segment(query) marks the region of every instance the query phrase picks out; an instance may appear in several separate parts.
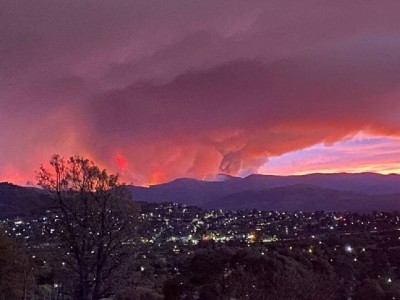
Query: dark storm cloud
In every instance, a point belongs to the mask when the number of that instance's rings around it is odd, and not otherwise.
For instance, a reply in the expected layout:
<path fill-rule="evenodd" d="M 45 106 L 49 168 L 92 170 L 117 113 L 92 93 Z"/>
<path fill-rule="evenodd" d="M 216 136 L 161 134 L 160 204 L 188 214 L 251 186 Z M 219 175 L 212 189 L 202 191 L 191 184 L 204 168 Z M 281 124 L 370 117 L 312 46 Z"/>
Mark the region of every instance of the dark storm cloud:
<path fill-rule="evenodd" d="M 324 142 L 331 143 L 361 131 L 384 135 L 397 135 L 399 131 L 400 32 L 399 21 L 400 4 L 396 1 L 304 1 L 297 3 L 285 1 L 15 1 L 1 1 L 0 22 L 0 104 L 0 178 L 26 177 L 52 152 L 79 153 L 91 156 L 105 166 L 115 169 L 122 160 L 125 180 L 139 183 L 156 182 L 180 176 L 205 177 L 219 172 L 242 173 L 255 172 L 270 157 Z"/>

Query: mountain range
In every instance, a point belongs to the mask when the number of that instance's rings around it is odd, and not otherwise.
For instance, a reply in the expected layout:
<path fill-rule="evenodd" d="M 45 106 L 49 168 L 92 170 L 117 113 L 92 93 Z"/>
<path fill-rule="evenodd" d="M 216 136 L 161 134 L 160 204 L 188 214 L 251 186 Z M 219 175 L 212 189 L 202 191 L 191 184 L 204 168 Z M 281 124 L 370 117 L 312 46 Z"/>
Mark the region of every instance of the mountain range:
<path fill-rule="evenodd" d="M 376 210 L 391 211 L 400 209 L 400 175 L 396 174 L 384 175 L 372 173 L 363 173 L 357 174 L 338 173 L 334 174 L 315 174 L 292 176 L 251 175 L 244 178 L 230 176 L 221 174 L 213 182 L 187 178 L 182 178 L 166 183 L 147 187 L 127 186 L 132 192 L 134 200 L 140 202 L 175 202 L 210 209 L 222 209 L 227 210 L 250 209 L 293 211 L 297 210 L 308 211 L 322 210 L 327 211 L 345 211 L 366 212 Z M 7 183 L 0 183 L 0 217 L 34 214 L 51 205 L 48 195 L 42 190 L 30 187 L 22 187 Z"/>
<path fill-rule="evenodd" d="M 298 210 L 312 211 L 317 210 L 339 210 L 360 211 L 383 210 L 394 210 L 400 208 L 400 175 L 396 174 L 384 175 L 373 173 L 352 174 L 348 173 L 337 173 L 335 174 L 315 174 L 292 176 L 253 175 L 244 178 L 222 175 L 218 177 L 218 181 L 206 181 L 194 179 L 182 178 L 163 184 L 151 186 L 147 188 L 131 186 L 134 198 L 139 201 L 150 202 L 173 202 L 199 206 L 204 208 L 215 209 L 247 209 L 285 210 L 289 211 Z"/>

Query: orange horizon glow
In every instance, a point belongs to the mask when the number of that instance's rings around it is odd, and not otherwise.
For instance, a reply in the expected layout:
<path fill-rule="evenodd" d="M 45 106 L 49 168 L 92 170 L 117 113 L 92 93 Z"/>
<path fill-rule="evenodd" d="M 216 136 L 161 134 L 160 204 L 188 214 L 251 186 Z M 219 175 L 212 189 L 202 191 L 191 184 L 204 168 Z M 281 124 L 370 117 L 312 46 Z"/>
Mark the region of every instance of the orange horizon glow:
<path fill-rule="evenodd" d="M 400 168 L 395 169 L 376 170 L 376 167 L 370 166 L 366 166 L 355 169 L 316 169 L 304 171 L 295 172 L 291 173 L 268 173 L 262 172 L 254 173 L 260 175 L 283 176 L 298 176 L 314 174 L 335 174 L 342 173 L 351 174 L 374 173 L 384 175 L 394 175 L 392 174 L 400 175 Z M 19 173 L 15 172 L 15 173 L 6 174 L 5 177 L 2 173 L 0 176 L 0 183 L 9 183 L 21 186 L 36 186 L 35 182 L 29 179 L 25 180 L 23 175 Z M 135 184 L 133 185 L 144 187 L 148 187 L 166 183 L 173 181 L 178 178 L 167 178 L 165 174 L 161 171 L 158 171 L 150 175 L 150 181 L 139 184 Z M 213 179 L 193 178 L 205 181 L 214 181 Z M 124 181 L 124 176 L 121 176 L 121 181 L 124 182 L 130 182 L 125 180 Z M 237 176 L 240 177 L 245 177 L 249 175 L 244 176 Z"/>
<path fill-rule="evenodd" d="M 121 171 L 124 171 L 128 169 L 128 162 L 126 158 L 121 155 L 122 154 L 117 153 L 115 156 L 115 160 L 118 166 Z"/>
<path fill-rule="evenodd" d="M 4 167 L 0 174 L 0 182 L 6 182 L 21 185 L 27 185 L 28 180 L 24 180 L 24 175 L 22 174 L 11 166 L 9 165 L 8 165 Z"/>
<path fill-rule="evenodd" d="M 159 167 L 157 167 L 150 175 L 150 180 L 146 183 L 142 185 L 148 187 L 152 185 L 155 185 L 163 183 L 170 181 L 166 175 L 166 173 Z"/>
<path fill-rule="evenodd" d="M 400 139 L 395 137 L 372 136 L 363 134 L 359 134 L 350 138 L 335 143 L 331 145 L 319 144 L 301 150 L 289 152 L 280 156 L 272 157 L 254 173 L 266 175 L 286 176 L 293 175 L 302 175 L 318 173 L 324 174 L 341 173 L 363 173 L 370 172 L 384 175 L 393 174 L 400 174 Z M 127 182 L 139 186 L 147 187 L 172 181 L 177 178 L 187 177 L 211 181 L 220 173 L 216 168 L 214 175 L 210 172 L 208 176 L 195 177 L 192 173 L 181 173 L 177 175 L 168 172 L 171 168 L 156 162 L 152 163 L 151 170 L 146 177 L 134 170 L 134 166 L 128 163 L 128 158 L 117 152 L 110 161 L 93 159 L 101 167 L 120 174 L 121 182 Z M 8 182 L 25 186 L 34 182 L 34 171 L 27 173 L 9 164 L 2 168 L 0 175 L 0 182 Z M 240 172 L 232 175 L 243 177 L 251 174 Z M 142 176 L 134 177 L 136 173 Z"/>

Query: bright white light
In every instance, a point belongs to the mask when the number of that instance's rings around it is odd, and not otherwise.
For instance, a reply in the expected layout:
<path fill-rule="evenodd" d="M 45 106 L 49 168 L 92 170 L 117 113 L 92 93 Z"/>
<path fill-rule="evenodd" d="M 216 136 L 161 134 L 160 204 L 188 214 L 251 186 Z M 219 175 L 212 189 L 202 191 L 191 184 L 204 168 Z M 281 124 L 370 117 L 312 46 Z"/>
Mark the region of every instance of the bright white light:
<path fill-rule="evenodd" d="M 351 245 L 346 245 L 345 247 L 345 251 L 349 253 L 353 252 L 353 247 L 352 249 Z"/>

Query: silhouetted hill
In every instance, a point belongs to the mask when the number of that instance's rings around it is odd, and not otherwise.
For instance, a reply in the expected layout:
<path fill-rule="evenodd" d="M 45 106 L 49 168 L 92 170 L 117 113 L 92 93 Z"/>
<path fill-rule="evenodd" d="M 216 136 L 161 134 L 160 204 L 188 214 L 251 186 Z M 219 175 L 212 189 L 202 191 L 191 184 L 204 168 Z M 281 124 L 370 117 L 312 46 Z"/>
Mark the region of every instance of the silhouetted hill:
<path fill-rule="evenodd" d="M 171 182 L 152 186 L 148 188 L 142 187 L 130 186 L 134 200 L 142 202 L 173 202 L 209 208 L 238 209 L 249 208 L 287 210 L 345 210 L 356 211 L 379 210 L 392 210 L 400 208 L 400 176 L 395 174 L 391 175 L 383 175 L 371 173 L 355 174 L 339 173 L 341 174 L 313 174 L 301 176 L 284 176 L 252 175 L 245 178 L 234 177 L 221 174 L 216 177 L 216 181 L 207 181 L 185 178 L 177 179 Z M 39 189 L 25 187 L 21 187 L 6 183 L 0 183 L 0 217 L 11 216 L 19 216 L 38 213 L 51 205 L 48 195 Z"/>
<path fill-rule="evenodd" d="M 355 191 L 368 194 L 379 194 L 400 193 L 400 175 L 396 174 L 385 175 L 373 173 L 367 173 L 353 174 L 347 173 L 325 174 L 320 174 L 315 174 L 294 176 L 282 176 L 260 175 L 254 174 L 243 179 L 248 189 L 257 189 L 261 187 L 275 187 L 300 184 L 311 185 L 334 189 Z"/>
<path fill-rule="evenodd" d="M 18 186 L 8 183 L 0 183 L 0 217 L 4 218 L 5 217 L 22 216 L 39 214 L 45 209 L 51 206 L 51 201 L 48 195 L 39 189 L 27 187 L 22 187 Z"/>
<path fill-rule="evenodd" d="M 170 202 L 183 203 L 193 205 L 200 205 L 210 200 L 215 200 L 231 193 L 232 189 L 231 185 L 223 181 L 203 181 L 191 179 L 178 179 L 169 183 L 151 186 L 149 188 L 137 187 L 131 187 L 134 199 L 138 201 L 149 202 Z"/>
<path fill-rule="evenodd" d="M 268 189 L 281 187 L 285 189 L 287 186 L 304 185 L 340 191 L 347 192 L 348 196 L 359 194 L 365 194 L 366 196 L 381 195 L 377 198 L 385 198 L 392 194 L 400 193 L 400 176 L 396 174 L 388 175 L 384 175 L 372 173 L 351 174 L 345 173 L 337 174 L 314 174 L 298 176 L 251 175 L 245 178 L 238 178 L 234 176 L 232 180 L 212 181 L 205 181 L 185 178 L 172 181 L 168 183 L 152 186 L 148 188 L 138 187 L 132 187 L 134 198 L 139 201 L 148 202 L 162 202 L 167 201 L 194 205 L 203 206 L 230 195 L 239 194 L 243 196 L 243 205 L 246 206 L 248 197 L 246 197 L 240 192 L 251 192 L 264 191 Z M 288 193 L 295 193 L 300 191 L 288 187 Z M 341 195 L 342 199 L 344 193 L 337 193 L 337 196 Z"/>

